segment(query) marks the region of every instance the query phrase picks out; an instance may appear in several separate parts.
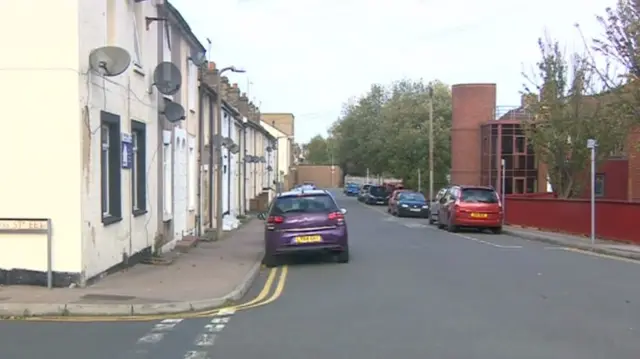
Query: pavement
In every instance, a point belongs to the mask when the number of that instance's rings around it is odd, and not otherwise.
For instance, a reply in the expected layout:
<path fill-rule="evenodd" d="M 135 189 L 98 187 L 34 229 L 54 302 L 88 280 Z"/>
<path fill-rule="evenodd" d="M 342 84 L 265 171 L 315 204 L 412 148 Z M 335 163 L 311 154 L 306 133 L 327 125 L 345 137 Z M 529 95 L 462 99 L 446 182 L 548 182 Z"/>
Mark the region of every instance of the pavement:
<path fill-rule="evenodd" d="M 81 323 L 57 322 L 0 321 L 0 357 L 11 359 L 61 358 L 160 359 L 242 359 L 257 357 L 264 359 L 315 358 L 354 359 L 398 358 L 411 359 L 437 358 L 510 359 L 637 359 L 640 352 L 640 289 L 637 283 L 640 261 L 519 238 L 509 234 L 496 235 L 474 232 L 450 233 L 428 225 L 425 220 L 390 217 L 383 208 L 366 206 L 337 194 L 341 206 L 347 209 L 352 258 L 349 264 L 339 264 L 321 257 L 295 258 L 279 269 L 280 280 L 267 301 L 258 306 L 240 306 L 199 318 L 169 318 L 146 322 Z M 273 272 L 263 270 L 244 300 L 262 295 Z"/>
<path fill-rule="evenodd" d="M 139 264 L 119 273 L 107 276 L 91 286 L 84 288 L 57 288 L 51 289 L 29 286 L 0 286 L 0 316 L 40 316 L 44 315 L 89 316 L 99 315 L 116 316 L 151 315 L 200 311 L 218 307 L 231 301 L 240 299 L 258 274 L 263 253 L 262 222 L 255 219 L 231 233 L 222 240 L 213 242 L 200 242 L 186 253 L 178 256 L 171 265 L 157 265 Z"/>

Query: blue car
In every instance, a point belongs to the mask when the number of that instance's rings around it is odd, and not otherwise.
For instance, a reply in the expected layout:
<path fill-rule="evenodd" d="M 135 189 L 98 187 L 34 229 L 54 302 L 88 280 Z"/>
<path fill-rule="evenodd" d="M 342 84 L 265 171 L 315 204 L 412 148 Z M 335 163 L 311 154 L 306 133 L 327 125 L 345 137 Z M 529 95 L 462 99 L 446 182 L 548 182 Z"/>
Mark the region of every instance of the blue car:
<path fill-rule="evenodd" d="M 426 199 L 422 193 L 409 191 L 398 192 L 396 199 L 389 204 L 389 211 L 392 215 L 400 217 L 414 217 L 429 218 L 429 205 Z"/>
<path fill-rule="evenodd" d="M 347 183 L 345 187 L 344 188 L 344 194 L 348 196 L 356 196 L 359 194 L 360 190 L 360 186 L 355 183 Z"/>

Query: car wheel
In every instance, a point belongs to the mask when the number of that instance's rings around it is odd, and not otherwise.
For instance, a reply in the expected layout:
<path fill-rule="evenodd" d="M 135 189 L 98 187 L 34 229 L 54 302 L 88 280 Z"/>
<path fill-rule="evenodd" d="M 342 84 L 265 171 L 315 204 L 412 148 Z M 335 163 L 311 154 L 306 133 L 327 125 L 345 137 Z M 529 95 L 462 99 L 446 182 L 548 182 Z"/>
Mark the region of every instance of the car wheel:
<path fill-rule="evenodd" d="M 270 268 L 277 267 L 279 264 L 279 258 L 273 254 L 265 253 L 263 260 L 263 264 L 267 267 Z"/>
<path fill-rule="evenodd" d="M 502 226 L 498 226 L 500 227 L 495 227 L 490 229 L 493 234 L 501 234 L 502 232 Z"/>
<path fill-rule="evenodd" d="M 454 233 L 458 231 L 458 227 L 452 223 L 452 221 L 450 217 L 449 220 L 447 227 L 447 231 Z"/>
<path fill-rule="evenodd" d="M 389 213 L 391 213 L 391 210 L 388 206 L 387 211 Z"/>
<path fill-rule="evenodd" d="M 348 247 L 346 248 L 336 256 L 336 261 L 339 263 L 348 263 L 350 258 L 349 251 Z"/>

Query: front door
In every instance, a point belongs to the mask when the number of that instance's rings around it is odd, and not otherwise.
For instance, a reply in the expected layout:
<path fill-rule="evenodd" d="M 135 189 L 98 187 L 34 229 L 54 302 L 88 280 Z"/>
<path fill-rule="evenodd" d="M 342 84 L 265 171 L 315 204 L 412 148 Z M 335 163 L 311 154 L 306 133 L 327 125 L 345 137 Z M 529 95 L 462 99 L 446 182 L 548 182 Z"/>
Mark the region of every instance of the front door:
<path fill-rule="evenodd" d="M 188 186 L 188 156 L 187 135 L 186 130 L 178 128 L 174 128 L 174 170 L 173 183 L 174 205 L 173 217 L 174 239 L 181 240 L 187 228 Z"/>

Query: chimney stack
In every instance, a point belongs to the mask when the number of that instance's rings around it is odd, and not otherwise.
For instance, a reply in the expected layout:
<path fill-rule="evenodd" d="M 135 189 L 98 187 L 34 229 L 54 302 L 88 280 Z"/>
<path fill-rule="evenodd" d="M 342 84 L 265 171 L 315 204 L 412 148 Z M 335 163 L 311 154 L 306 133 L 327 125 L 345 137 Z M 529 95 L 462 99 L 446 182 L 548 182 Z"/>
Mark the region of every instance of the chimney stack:
<path fill-rule="evenodd" d="M 249 118 L 249 102 L 246 93 L 242 93 L 238 99 L 237 108 L 240 113 L 245 117 Z"/>
<path fill-rule="evenodd" d="M 235 107 L 238 108 L 238 104 L 240 96 L 240 90 L 237 83 L 233 83 L 231 87 L 228 89 L 227 94 L 227 98 L 230 104 Z"/>

